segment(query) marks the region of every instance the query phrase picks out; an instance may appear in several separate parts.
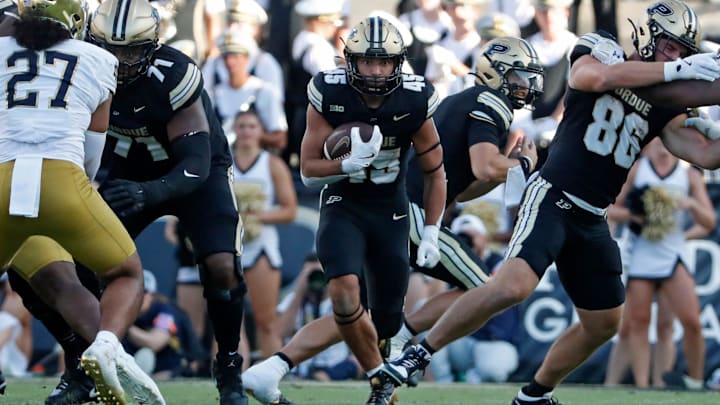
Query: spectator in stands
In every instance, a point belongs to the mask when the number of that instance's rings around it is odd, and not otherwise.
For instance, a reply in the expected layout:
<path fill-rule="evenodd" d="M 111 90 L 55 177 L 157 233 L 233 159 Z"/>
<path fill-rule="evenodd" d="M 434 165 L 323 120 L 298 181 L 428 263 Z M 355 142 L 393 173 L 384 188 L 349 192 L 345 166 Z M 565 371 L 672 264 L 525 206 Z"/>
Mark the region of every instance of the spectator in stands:
<path fill-rule="evenodd" d="M 705 346 L 699 316 L 699 301 L 695 293 L 695 282 L 689 270 L 693 263 L 686 246 L 687 235 L 684 229 L 683 215 L 688 212 L 695 223 L 701 225 L 707 231 L 715 228 L 716 218 L 701 173 L 680 163 L 667 149 L 658 138 L 646 145 L 644 157 L 638 160 L 629 173 L 627 180 L 608 215 L 616 221 L 627 222 L 632 233 L 627 264 L 628 277 L 623 327 L 629 328 L 628 341 L 634 379 L 636 386 L 644 388 L 649 386 L 650 350 L 648 339 L 648 329 L 652 299 L 655 294 L 665 295 L 669 300 L 672 312 L 677 316 L 683 327 L 683 349 L 687 364 L 687 375 L 673 381 L 665 381 L 665 385 L 678 385 L 683 388 L 698 389 L 703 388 Z M 688 235 L 695 238 L 703 235 Z M 694 234 L 698 228 L 691 228 Z"/>
<path fill-rule="evenodd" d="M 459 374 L 464 373 L 464 380 L 470 383 L 491 382 L 505 382 L 513 371 L 519 366 L 519 357 L 517 347 L 517 337 L 520 325 L 520 315 L 519 308 L 513 307 L 495 316 L 483 327 L 472 334 L 456 341 L 434 354 L 431 369 L 438 382 L 451 382 L 457 380 Z M 464 213 L 452 221 L 451 230 L 469 245 L 475 253 L 485 261 L 489 268 L 496 269 L 502 260 L 501 255 L 488 249 L 488 234 L 487 229 L 481 219 L 474 215 Z"/>
<path fill-rule="evenodd" d="M 279 239 L 275 224 L 292 222 L 295 218 L 297 209 L 297 200 L 289 168 L 283 160 L 262 149 L 261 140 L 264 130 L 258 113 L 252 109 L 237 113 L 232 127 L 236 137 L 232 150 L 234 162 L 234 188 L 244 226 L 242 263 L 246 282 L 248 286 L 248 295 L 253 312 L 257 335 L 257 341 L 263 358 L 270 356 L 283 346 L 278 329 L 275 309 L 278 304 L 282 261 L 279 244 Z"/>
<path fill-rule="evenodd" d="M 533 110 L 520 110 L 516 112 L 511 129 L 515 136 L 525 136 L 535 141 L 538 148 L 538 162 L 535 170 L 539 170 L 547 157 L 548 149 L 564 111 L 563 101 L 570 71 L 569 55 L 577 40 L 576 35 L 568 30 L 568 22 L 569 6 L 573 0 L 534 0 L 535 7 L 535 20 L 540 31 L 534 34 L 527 39 L 536 50 L 541 64 L 544 70 L 544 79 L 543 94 L 535 101 Z"/>
<path fill-rule="evenodd" d="M 497 12 L 509 15 L 514 19 L 521 29 L 521 38 L 526 38 L 536 33 L 539 29 L 534 19 L 534 12 L 533 0 L 493 0 L 489 2 L 486 12 Z"/>
<path fill-rule="evenodd" d="M 274 87 L 255 76 L 251 75 L 247 67 L 251 59 L 257 54 L 258 50 L 256 43 L 248 34 L 236 29 L 230 29 L 224 33 L 221 40 L 220 49 L 225 66 L 229 73 L 229 81 L 215 84 L 210 81 L 206 81 L 206 89 L 213 100 L 218 115 L 226 129 L 230 129 L 237 113 L 242 110 L 246 110 L 252 106 L 256 111 L 261 120 L 264 131 L 261 141 L 264 148 L 280 151 L 285 148 L 287 141 L 287 123 L 281 98 Z"/>
<path fill-rule="evenodd" d="M 593 6 L 595 25 L 594 31 L 604 30 L 617 38 L 618 35 L 616 11 L 617 13 L 617 0 L 592 0 Z M 573 0 L 570 11 L 569 29 L 577 34 L 583 34 L 578 32 L 579 12 L 581 0 Z"/>
<path fill-rule="evenodd" d="M 139 365 L 155 379 L 167 379 L 179 373 L 183 366 L 182 346 L 179 338 L 176 309 L 161 296 L 157 294 L 157 281 L 154 275 L 148 270 L 144 270 L 144 286 L 145 292 L 138 317 L 133 325 L 129 328 L 126 336 L 123 340 L 123 345 L 129 354 L 134 355 Z"/>
<path fill-rule="evenodd" d="M 7 280 L 7 275 L 3 274 L 0 278 L 0 369 L 5 377 L 20 377 L 27 376 L 29 361 L 32 350 L 32 340 L 31 317 L 29 312 L 23 307 L 20 296 L 11 289 Z"/>
<path fill-rule="evenodd" d="M 428 63 L 423 75 L 432 82 L 441 98 L 448 95 L 448 87 L 454 82 L 457 77 L 463 77 L 469 73 L 473 60 L 473 52 L 480 44 L 481 38 L 474 26 L 480 15 L 480 6 L 483 0 L 443 0 L 442 4 L 444 9 L 451 18 L 454 27 L 445 37 L 440 39 L 437 43 L 427 48 Z"/>
<path fill-rule="evenodd" d="M 278 307 L 281 332 L 284 338 L 289 338 L 304 325 L 320 317 L 332 314 L 332 304 L 328 295 L 325 277 L 320 263 L 316 254 L 312 253 L 305 257 L 302 269 L 294 281 L 294 290 L 285 297 Z M 311 359 L 298 365 L 297 373 L 303 377 L 324 381 L 354 379 L 363 376 L 362 370 L 344 342 L 340 342 L 326 349 Z"/>
<path fill-rule="evenodd" d="M 414 71 L 423 74 L 426 70 L 428 58 L 427 57 L 426 49 L 448 35 L 453 28 L 452 18 L 442 9 L 440 0 L 415 0 L 417 7 L 415 10 L 400 15 L 399 20 L 410 30 L 414 40 L 411 44 L 407 44 L 408 60 Z"/>
<path fill-rule="evenodd" d="M 300 0 L 294 7 L 295 12 L 304 19 L 303 30 L 299 32 L 293 40 L 291 52 L 291 58 L 287 72 L 288 81 L 286 86 L 285 109 L 288 119 L 288 147 L 283 156 L 292 169 L 296 170 L 299 163 L 299 156 L 300 144 L 305 131 L 305 117 L 308 103 L 307 94 L 307 84 L 314 75 L 322 71 L 335 69 L 339 61 L 336 49 L 330 42 L 334 37 L 338 26 L 342 26 L 342 0 Z"/>
<path fill-rule="evenodd" d="M 264 9 L 254 0 L 232 0 L 229 5 L 226 20 L 227 24 L 223 31 L 232 30 L 242 32 L 251 37 L 261 46 L 250 57 L 247 67 L 249 74 L 257 77 L 275 88 L 280 97 L 281 101 L 284 101 L 285 83 L 285 77 L 281 65 L 273 55 L 262 49 L 263 34 L 263 27 L 268 21 L 268 16 Z M 227 83 L 230 78 L 222 57 L 218 55 L 207 59 L 202 69 L 206 88 L 211 89 L 221 83 Z"/>

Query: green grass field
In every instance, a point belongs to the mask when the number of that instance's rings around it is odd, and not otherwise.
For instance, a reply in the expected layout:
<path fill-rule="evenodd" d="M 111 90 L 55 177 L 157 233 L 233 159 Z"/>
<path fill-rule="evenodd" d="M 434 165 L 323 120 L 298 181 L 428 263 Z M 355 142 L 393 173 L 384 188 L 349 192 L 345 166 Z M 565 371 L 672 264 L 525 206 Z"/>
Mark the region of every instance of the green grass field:
<path fill-rule="evenodd" d="M 609 389 L 593 386 L 568 385 L 556 390 L 556 394 L 564 405 L 664 405 L 668 404 L 689 405 L 720 405 L 720 392 L 686 393 L 663 391 L 643 391 L 628 389 Z M 399 405 L 508 405 L 520 385 L 516 384 L 487 384 L 474 386 L 461 384 L 443 385 L 439 384 L 423 383 L 420 387 L 411 389 L 403 388 L 399 393 Z M 287 382 L 282 387 L 287 397 L 300 405 L 363 405 L 367 397 L 370 388 L 364 383 L 339 383 L 327 384 L 303 382 Z M 159 384 L 168 405 L 217 405 L 217 393 L 211 383 L 205 380 L 176 380 Z M 15 405 L 35 405 L 43 404 L 45 395 L 52 390 L 57 379 L 34 378 L 32 379 L 10 380 L 5 397 L 0 395 L 0 404 Z M 251 400 L 251 404 L 258 403 Z"/>

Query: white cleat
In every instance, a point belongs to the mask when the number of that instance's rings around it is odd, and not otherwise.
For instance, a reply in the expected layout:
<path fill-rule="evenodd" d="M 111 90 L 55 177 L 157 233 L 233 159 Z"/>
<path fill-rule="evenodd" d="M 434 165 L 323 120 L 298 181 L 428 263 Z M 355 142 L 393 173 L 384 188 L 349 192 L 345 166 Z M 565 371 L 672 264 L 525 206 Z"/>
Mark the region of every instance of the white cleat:
<path fill-rule="evenodd" d="M 279 383 L 283 375 L 278 376 L 278 374 L 269 363 L 270 358 L 251 367 L 242 374 L 243 386 L 247 393 L 263 404 L 274 404 L 281 403 L 280 401 L 282 394 L 279 388 Z"/>
<path fill-rule="evenodd" d="M 126 405 L 124 391 L 117 374 L 115 358 L 117 351 L 115 342 L 100 339 L 96 339 L 81 356 L 81 366 L 90 377 L 94 380 L 98 394 L 98 400 L 107 405 Z"/>
<path fill-rule="evenodd" d="M 117 376 L 122 386 L 132 400 L 144 405 L 165 405 L 165 401 L 159 389 L 154 381 L 138 366 L 133 357 L 128 354 L 119 346 L 116 358 Z"/>

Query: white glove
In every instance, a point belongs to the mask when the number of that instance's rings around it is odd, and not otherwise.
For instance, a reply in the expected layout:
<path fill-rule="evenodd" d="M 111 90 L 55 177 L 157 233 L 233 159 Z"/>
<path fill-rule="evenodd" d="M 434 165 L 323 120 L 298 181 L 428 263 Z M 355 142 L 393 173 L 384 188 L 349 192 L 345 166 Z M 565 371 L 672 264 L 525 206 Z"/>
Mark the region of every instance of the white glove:
<path fill-rule="evenodd" d="M 621 46 L 615 41 L 605 38 L 601 38 L 593 47 L 591 51 L 591 55 L 605 65 L 612 65 L 624 62 L 624 52 Z"/>
<path fill-rule="evenodd" d="M 341 163 L 343 173 L 350 174 L 368 167 L 377 157 L 382 144 L 383 137 L 378 126 L 375 124 L 371 138 L 367 143 L 361 140 L 359 127 L 353 127 L 350 132 L 351 142 L 351 156 L 345 159 Z"/>
<path fill-rule="evenodd" d="M 720 77 L 720 60 L 716 53 L 703 53 L 690 56 L 670 62 L 664 62 L 664 74 L 665 82 L 680 80 L 701 80 L 712 81 Z"/>
<path fill-rule="evenodd" d="M 700 132 L 707 138 L 714 141 L 715 140 L 720 139 L 720 126 L 717 122 L 713 121 L 714 120 L 697 117 L 685 119 L 684 126 L 687 127 L 691 127 L 696 129 Z"/>
<path fill-rule="evenodd" d="M 440 255 L 438 239 L 439 235 L 439 227 L 436 225 L 425 225 L 423 230 L 422 239 L 417 250 L 417 255 L 416 264 L 421 267 L 432 268 L 436 266 L 440 259 Z"/>

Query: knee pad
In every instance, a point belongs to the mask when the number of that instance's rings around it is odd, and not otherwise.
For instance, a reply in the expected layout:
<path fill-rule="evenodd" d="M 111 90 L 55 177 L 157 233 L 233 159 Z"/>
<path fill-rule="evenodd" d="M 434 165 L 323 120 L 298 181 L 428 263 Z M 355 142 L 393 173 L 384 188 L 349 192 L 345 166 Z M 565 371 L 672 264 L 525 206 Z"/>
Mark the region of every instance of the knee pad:
<path fill-rule="evenodd" d="M 379 340 L 391 338 L 391 337 L 395 336 L 402 326 L 403 318 L 403 312 L 388 313 L 371 311 L 371 319 L 376 329 Z"/>

